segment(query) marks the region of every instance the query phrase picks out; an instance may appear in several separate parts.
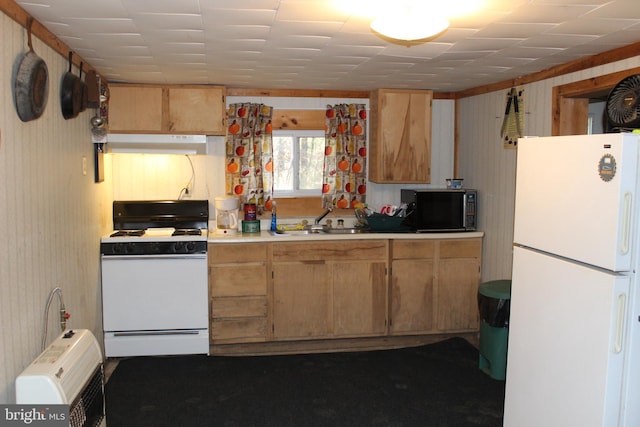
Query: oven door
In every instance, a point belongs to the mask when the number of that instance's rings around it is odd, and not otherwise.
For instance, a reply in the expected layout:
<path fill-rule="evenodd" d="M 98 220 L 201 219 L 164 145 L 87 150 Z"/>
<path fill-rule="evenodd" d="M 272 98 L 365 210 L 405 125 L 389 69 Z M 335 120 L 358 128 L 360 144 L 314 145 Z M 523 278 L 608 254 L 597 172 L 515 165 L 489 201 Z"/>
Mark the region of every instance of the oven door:
<path fill-rule="evenodd" d="M 110 357 L 145 355 L 209 353 L 208 321 L 207 254 L 186 254 L 182 255 L 144 255 L 102 256 L 102 278 L 103 324 L 105 332 L 105 354 Z"/>

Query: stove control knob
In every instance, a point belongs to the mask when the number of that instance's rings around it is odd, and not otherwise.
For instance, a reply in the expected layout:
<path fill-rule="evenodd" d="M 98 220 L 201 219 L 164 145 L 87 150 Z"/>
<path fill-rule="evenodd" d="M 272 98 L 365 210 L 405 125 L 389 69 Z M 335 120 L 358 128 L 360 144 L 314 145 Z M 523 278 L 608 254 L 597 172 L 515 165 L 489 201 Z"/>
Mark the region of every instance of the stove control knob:
<path fill-rule="evenodd" d="M 129 242 L 125 247 L 125 252 L 128 254 L 135 254 L 136 250 L 136 244 L 132 242 Z"/>
<path fill-rule="evenodd" d="M 112 250 L 114 254 L 123 254 L 125 251 L 125 246 L 121 243 L 117 243 L 112 246 Z"/>
<path fill-rule="evenodd" d="M 175 242 L 174 245 L 174 253 L 179 253 L 183 252 L 184 244 L 183 242 Z"/>
<path fill-rule="evenodd" d="M 186 245 L 186 249 L 187 253 L 193 253 L 194 251 L 196 246 L 195 242 L 187 242 Z"/>

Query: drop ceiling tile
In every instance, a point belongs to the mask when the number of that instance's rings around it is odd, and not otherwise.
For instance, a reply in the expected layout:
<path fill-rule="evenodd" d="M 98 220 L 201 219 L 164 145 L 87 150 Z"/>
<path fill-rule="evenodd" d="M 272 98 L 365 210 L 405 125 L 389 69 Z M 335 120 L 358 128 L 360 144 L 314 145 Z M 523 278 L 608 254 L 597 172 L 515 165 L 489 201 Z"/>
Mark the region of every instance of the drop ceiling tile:
<path fill-rule="evenodd" d="M 591 43 L 596 44 L 613 44 L 619 46 L 624 46 L 628 45 L 628 40 L 633 39 L 640 41 L 640 24 L 638 24 L 623 31 L 605 35 L 597 38 Z"/>
<path fill-rule="evenodd" d="M 478 38 L 486 38 L 484 39 L 495 38 L 499 39 L 506 38 L 516 38 L 523 39 L 541 33 L 547 32 L 552 29 L 557 27 L 557 24 L 545 23 L 521 23 L 517 22 L 509 23 L 502 22 L 500 23 L 493 23 L 488 25 L 484 28 L 476 32 L 474 36 Z"/>
<path fill-rule="evenodd" d="M 449 48 L 447 52 L 468 51 L 496 51 L 517 45 L 524 39 L 520 38 L 476 38 L 474 37 L 461 40 Z"/>
<path fill-rule="evenodd" d="M 307 0 L 303 1 L 297 0 L 281 0 L 278 8 L 277 21 L 293 21 L 302 22 L 307 21 L 311 22 L 324 21 L 337 21 L 344 22 L 349 16 L 349 14 L 332 5 L 331 2 L 324 0 Z"/>
<path fill-rule="evenodd" d="M 466 28 L 451 27 L 440 35 L 434 40 L 430 41 L 425 44 L 441 43 L 445 43 L 452 44 L 470 37 L 474 37 L 478 33 L 478 29 Z M 412 48 L 415 46 L 411 46 Z"/>
<path fill-rule="evenodd" d="M 409 48 L 392 45 L 387 46 L 380 54 L 390 57 L 401 58 L 405 58 L 417 60 L 427 60 L 437 57 L 443 53 L 448 51 L 453 45 L 442 43 L 427 43 L 422 45 L 413 46 Z"/>
<path fill-rule="evenodd" d="M 516 46 L 501 50 L 495 57 L 516 58 L 532 59 L 541 58 L 549 56 L 555 55 L 564 51 L 564 48 L 533 47 L 519 46 Z"/>
<path fill-rule="evenodd" d="M 595 55 L 603 52 L 609 50 L 614 49 L 621 46 L 616 44 L 607 44 L 603 43 L 601 44 L 586 44 L 578 46 L 574 46 L 566 49 L 563 55 L 572 55 L 576 58 Z"/>
<path fill-rule="evenodd" d="M 323 53 L 328 55 L 345 56 L 354 56 L 358 57 L 367 56 L 374 56 L 383 51 L 384 51 L 384 47 L 378 46 L 365 46 L 343 45 L 337 45 L 335 44 L 323 50 Z"/>
<path fill-rule="evenodd" d="M 236 39 L 234 40 L 226 40 L 225 43 L 224 50 L 231 51 L 262 51 L 266 45 L 267 41 L 263 39 Z"/>
<path fill-rule="evenodd" d="M 640 19 L 640 8 L 638 2 L 633 0 L 619 0 L 617 1 L 603 2 L 604 4 L 600 7 L 596 9 L 587 16 L 590 18 L 601 18 L 606 19 L 610 18 L 629 19 Z"/>
<path fill-rule="evenodd" d="M 275 49 L 270 49 L 268 54 L 265 55 L 265 57 L 275 59 L 281 64 L 283 60 L 285 61 L 290 58 L 296 58 L 296 61 L 299 62 L 303 61 L 307 62 L 321 54 L 322 51 L 318 49 L 296 48 L 277 48 Z"/>
<path fill-rule="evenodd" d="M 555 48 L 565 48 L 572 45 L 578 45 L 592 42 L 598 39 L 600 37 L 593 35 L 570 34 L 560 37 L 557 35 L 545 34 L 534 36 L 523 40 L 520 44 L 521 46 L 530 47 Z"/>
<path fill-rule="evenodd" d="M 506 16 L 508 16 L 508 12 L 504 11 L 497 11 L 481 10 L 479 13 L 467 15 L 453 17 L 449 19 L 451 26 L 449 31 L 453 28 L 466 29 L 476 31 L 492 23 L 499 22 Z"/>
<path fill-rule="evenodd" d="M 270 34 L 276 40 L 281 37 L 298 35 L 319 36 L 323 36 L 332 37 L 339 33 L 342 27 L 342 23 L 334 21 L 326 22 L 324 21 L 318 22 L 283 21 L 275 23 L 272 28 Z"/>
<path fill-rule="evenodd" d="M 576 19 L 591 12 L 599 7 L 599 5 L 571 4 L 557 4 L 550 8 L 549 6 L 538 4 L 528 4 L 515 9 L 512 13 L 502 18 L 502 21 L 522 23 L 550 23 L 557 24 Z"/>
<path fill-rule="evenodd" d="M 438 59 L 447 60 L 455 59 L 456 60 L 472 60 L 484 57 L 495 53 L 495 51 L 461 51 L 457 52 L 447 51 L 438 57 Z"/>
<path fill-rule="evenodd" d="M 321 49 L 327 46 L 327 45 L 332 39 L 326 36 L 317 36 L 295 35 L 291 35 L 278 39 L 277 44 L 278 48 L 296 48 L 317 49 Z"/>
<path fill-rule="evenodd" d="M 67 0 L 63 1 L 47 0 L 38 0 L 37 2 L 27 1 L 19 1 L 18 4 L 34 16 L 38 21 L 48 20 L 53 21 L 61 20 L 71 17 L 95 18 L 106 17 L 104 18 L 115 17 L 126 18 L 129 12 L 125 9 L 120 1 L 110 1 L 92 2 L 89 4 L 84 0 Z"/>
<path fill-rule="evenodd" d="M 184 43 L 182 44 L 199 44 L 201 45 L 205 43 L 205 34 L 200 30 L 181 30 L 178 29 L 174 30 L 152 30 L 144 32 L 144 38 L 151 44 L 173 43 L 176 44 Z"/>
<path fill-rule="evenodd" d="M 200 0 L 181 0 L 177 1 L 173 0 L 119 0 L 118 2 L 122 4 L 125 9 L 130 13 L 150 12 L 161 13 L 185 13 L 200 14 Z M 105 4 L 110 2 L 101 2 Z M 72 0 L 75 1 L 83 1 L 81 0 Z"/>
<path fill-rule="evenodd" d="M 590 35 L 596 35 L 600 36 L 620 31 L 634 24 L 635 21 L 620 19 L 583 18 L 583 19 L 566 22 L 551 29 L 546 32 L 548 34 L 556 34 L 560 35 L 565 34 Z"/>
<path fill-rule="evenodd" d="M 218 25 L 272 25 L 275 19 L 276 11 L 269 9 L 209 9 L 205 7 L 202 14 L 202 19 L 209 27 L 214 28 Z"/>
<path fill-rule="evenodd" d="M 133 19 L 135 26 L 139 31 L 156 31 L 182 30 L 203 31 L 203 22 L 202 17 L 198 14 L 164 14 L 148 13 L 135 15 Z"/>

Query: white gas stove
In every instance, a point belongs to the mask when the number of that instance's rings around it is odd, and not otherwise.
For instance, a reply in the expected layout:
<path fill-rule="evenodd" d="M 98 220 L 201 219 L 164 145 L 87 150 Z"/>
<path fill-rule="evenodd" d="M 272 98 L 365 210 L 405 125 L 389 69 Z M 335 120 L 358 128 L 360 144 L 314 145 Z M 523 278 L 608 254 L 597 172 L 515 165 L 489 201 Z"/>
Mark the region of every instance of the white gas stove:
<path fill-rule="evenodd" d="M 209 353 L 207 263 L 207 243 L 208 201 L 155 201 L 123 202 L 115 201 L 113 210 L 114 231 L 101 238 L 103 321 L 105 336 L 105 356 L 112 357 Z"/>
<path fill-rule="evenodd" d="M 184 254 L 206 252 L 207 247 L 206 243 L 208 234 L 207 229 L 191 229 L 169 228 L 153 228 L 130 230 L 115 230 L 102 237 L 101 241 L 102 255 L 111 255 L 134 254 L 141 255 Z"/>

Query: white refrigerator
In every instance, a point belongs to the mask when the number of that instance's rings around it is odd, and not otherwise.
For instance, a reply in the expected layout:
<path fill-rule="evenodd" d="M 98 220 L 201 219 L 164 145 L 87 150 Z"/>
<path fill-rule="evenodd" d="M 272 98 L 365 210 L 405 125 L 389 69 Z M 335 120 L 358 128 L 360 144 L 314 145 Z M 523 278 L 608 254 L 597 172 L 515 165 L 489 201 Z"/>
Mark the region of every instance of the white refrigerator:
<path fill-rule="evenodd" d="M 523 138 L 518 141 L 512 284 L 504 417 L 504 427 L 541 427 L 640 426 L 640 285 L 637 274 L 640 264 L 640 134 L 606 134 L 536 138 Z"/>

